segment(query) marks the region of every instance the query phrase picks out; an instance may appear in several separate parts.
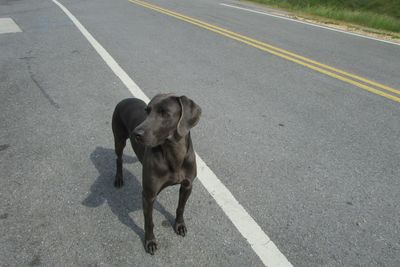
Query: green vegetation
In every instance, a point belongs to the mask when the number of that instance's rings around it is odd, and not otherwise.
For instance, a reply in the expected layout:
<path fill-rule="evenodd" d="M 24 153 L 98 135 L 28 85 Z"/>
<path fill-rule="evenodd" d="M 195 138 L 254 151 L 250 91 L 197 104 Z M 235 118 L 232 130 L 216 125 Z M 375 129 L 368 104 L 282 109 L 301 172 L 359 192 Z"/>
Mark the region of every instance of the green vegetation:
<path fill-rule="evenodd" d="M 368 27 L 383 30 L 400 33 L 400 0 L 249 0 L 251 1 L 300 12 L 336 20 L 343 21 Z"/>

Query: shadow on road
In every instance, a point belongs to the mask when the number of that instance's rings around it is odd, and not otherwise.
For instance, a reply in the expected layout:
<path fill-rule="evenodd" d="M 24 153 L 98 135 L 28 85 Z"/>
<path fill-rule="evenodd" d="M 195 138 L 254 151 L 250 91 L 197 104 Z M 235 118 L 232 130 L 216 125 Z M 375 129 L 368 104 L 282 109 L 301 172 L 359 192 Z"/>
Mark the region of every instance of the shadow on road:
<path fill-rule="evenodd" d="M 131 228 L 143 241 L 144 239 L 144 232 L 143 228 L 138 226 L 134 220 L 129 215 L 130 212 L 134 212 L 142 209 L 142 187 L 137 178 L 131 173 L 125 169 L 123 170 L 124 180 L 124 186 L 119 189 L 115 188 L 113 184 L 116 168 L 115 164 L 116 157 L 113 149 L 99 147 L 95 147 L 97 148 L 91 153 L 90 158 L 100 174 L 90 188 L 90 195 L 81 203 L 88 207 L 94 208 L 99 206 L 106 202 L 109 206 L 111 210 L 118 218 L 121 222 Z M 166 211 L 164 207 L 156 201 L 154 208 L 164 215 L 172 226 L 175 220 L 173 215 Z M 138 161 L 136 157 L 124 156 L 123 159 L 124 164 L 131 164 Z"/>

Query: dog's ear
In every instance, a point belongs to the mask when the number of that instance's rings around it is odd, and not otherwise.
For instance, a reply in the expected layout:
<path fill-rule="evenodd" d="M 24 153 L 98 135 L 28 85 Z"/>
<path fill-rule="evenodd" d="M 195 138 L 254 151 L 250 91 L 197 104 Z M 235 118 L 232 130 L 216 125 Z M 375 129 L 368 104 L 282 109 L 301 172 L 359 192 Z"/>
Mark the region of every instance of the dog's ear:
<path fill-rule="evenodd" d="M 177 132 L 179 136 L 183 136 L 187 135 L 191 128 L 193 128 L 198 122 L 200 118 L 202 112 L 200 107 L 193 101 L 185 96 L 182 96 L 177 98 L 179 103 L 180 103 L 181 109 L 181 115 L 177 125 Z"/>

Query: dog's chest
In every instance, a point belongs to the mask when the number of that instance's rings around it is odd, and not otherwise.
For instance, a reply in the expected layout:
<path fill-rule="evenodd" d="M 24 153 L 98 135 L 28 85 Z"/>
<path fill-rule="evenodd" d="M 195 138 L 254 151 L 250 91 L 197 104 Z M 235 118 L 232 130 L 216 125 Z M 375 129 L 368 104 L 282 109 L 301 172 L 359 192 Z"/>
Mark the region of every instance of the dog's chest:
<path fill-rule="evenodd" d="M 169 174 L 168 180 L 175 184 L 180 183 L 187 178 L 186 176 L 186 172 L 183 170 L 178 170 L 180 171 L 173 172 Z"/>
<path fill-rule="evenodd" d="M 191 149 L 189 152 L 185 149 L 183 151 L 171 150 L 163 150 L 160 148 L 158 149 L 152 149 L 149 153 L 145 158 L 144 165 L 144 170 L 151 176 L 155 178 L 161 182 L 161 183 L 166 182 L 169 184 L 173 184 L 182 183 L 186 179 L 193 179 L 196 174 L 196 166 L 194 154 Z"/>
<path fill-rule="evenodd" d="M 184 180 L 189 178 L 193 178 L 191 170 L 193 167 L 190 166 L 192 164 L 190 164 L 188 169 L 188 165 L 185 161 L 183 164 L 176 165 L 172 165 L 172 166 L 167 164 L 163 165 L 166 167 L 163 172 L 162 171 L 164 177 L 168 180 L 174 183 L 180 183 Z"/>
<path fill-rule="evenodd" d="M 192 162 L 188 162 L 184 161 L 183 163 L 179 164 L 172 164 L 172 165 L 165 162 L 162 164 L 157 164 L 153 165 L 153 175 L 157 176 L 159 180 L 163 180 L 171 184 L 177 184 L 181 183 L 185 180 L 188 179 L 192 179 L 194 175 L 193 170 L 195 168 L 195 164 Z"/>

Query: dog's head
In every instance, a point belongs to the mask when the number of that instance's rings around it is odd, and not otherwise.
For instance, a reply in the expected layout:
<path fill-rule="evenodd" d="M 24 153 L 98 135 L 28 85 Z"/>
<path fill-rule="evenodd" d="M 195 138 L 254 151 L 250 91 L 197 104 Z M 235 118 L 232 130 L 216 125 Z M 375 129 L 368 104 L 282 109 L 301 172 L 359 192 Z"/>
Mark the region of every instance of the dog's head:
<path fill-rule="evenodd" d="M 149 103 L 146 108 L 147 117 L 141 124 L 137 126 L 133 132 L 136 141 L 145 145 L 153 147 L 163 144 L 167 140 L 174 142 L 188 134 L 191 128 L 197 124 L 201 115 L 201 108 L 193 101 L 185 96 L 175 96 L 171 94 L 158 94 Z"/>

